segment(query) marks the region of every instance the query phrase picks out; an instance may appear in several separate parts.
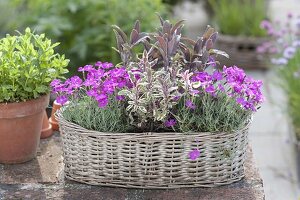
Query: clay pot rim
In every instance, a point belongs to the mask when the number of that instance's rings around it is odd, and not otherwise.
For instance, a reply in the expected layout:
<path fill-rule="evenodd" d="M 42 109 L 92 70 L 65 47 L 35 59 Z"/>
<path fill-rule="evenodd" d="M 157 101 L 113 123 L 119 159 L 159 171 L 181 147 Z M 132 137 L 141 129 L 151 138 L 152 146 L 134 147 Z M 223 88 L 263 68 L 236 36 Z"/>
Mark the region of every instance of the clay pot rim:
<path fill-rule="evenodd" d="M 61 107 L 69 104 L 71 102 L 69 101 L 68 101 L 62 105 L 61 103 L 58 103 L 56 99 L 53 101 L 53 108 L 55 104 L 57 106 L 61 106 Z"/>
<path fill-rule="evenodd" d="M 40 98 L 33 99 L 23 102 L 2 103 L 0 103 L 0 118 L 4 119 L 15 118 L 23 117 L 33 115 L 39 112 L 47 107 L 49 103 L 50 95 L 51 94 L 46 94 L 39 97 Z"/>

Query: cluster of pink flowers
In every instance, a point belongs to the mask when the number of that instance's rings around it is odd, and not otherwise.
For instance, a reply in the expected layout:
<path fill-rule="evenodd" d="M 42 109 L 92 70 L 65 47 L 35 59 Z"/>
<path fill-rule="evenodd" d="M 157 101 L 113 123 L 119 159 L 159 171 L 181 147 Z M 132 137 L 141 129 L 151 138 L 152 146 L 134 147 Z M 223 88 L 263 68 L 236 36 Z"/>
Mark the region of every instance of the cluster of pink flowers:
<path fill-rule="evenodd" d="M 192 82 L 200 82 L 200 89 L 199 93 L 203 91 L 212 95 L 216 97 L 218 93 L 225 93 L 231 98 L 235 98 L 237 103 L 241 105 L 245 109 L 249 110 L 256 111 L 259 104 L 263 102 L 264 98 L 261 89 L 262 85 L 262 81 L 258 80 L 254 80 L 254 79 L 246 75 L 244 71 L 236 66 L 228 67 L 224 66 L 222 71 L 215 70 L 211 75 L 207 72 L 199 72 L 195 74 L 192 78 Z M 191 104 L 191 102 L 186 102 L 187 107 L 195 109 L 194 105 Z"/>
<path fill-rule="evenodd" d="M 110 96 L 112 96 L 118 100 L 124 100 L 124 96 L 117 95 L 117 92 L 124 87 L 130 88 L 134 84 L 130 82 L 128 71 L 123 67 L 116 68 L 110 63 L 97 62 L 95 65 L 87 65 L 78 69 L 78 71 L 83 73 L 83 79 L 77 76 L 72 77 L 63 82 L 59 80 L 53 80 L 51 84 L 53 92 L 58 94 L 56 101 L 59 103 L 64 104 L 71 98 L 80 98 L 80 94 L 82 94 L 82 90 L 84 90 L 84 95 L 90 96 L 97 102 L 99 107 L 103 108 L 108 105 Z M 196 96 L 202 93 L 207 93 L 215 97 L 220 93 L 224 93 L 230 97 L 228 98 L 235 98 L 236 102 L 241 105 L 244 109 L 249 110 L 256 111 L 259 104 L 263 102 L 264 98 L 261 91 L 262 81 L 252 79 L 251 77 L 247 76 L 243 70 L 235 66 L 229 67 L 224 66 L 223 71 L 214 70 L 211 74 L 207 72 L 197 72 L 188 80 L 189 84 L 198 82 L 200 84 L 199 88 L 192 90 L 191 95 Z M 185 101 L 185 106 L 190 109 L 194 110 L 198 107 L 189 99 Z M 165 122 L 165 127 L 172 127 L 176 125 L 176 119 L 170 119 Z"/>
<path fill-rule="evenodd" d="M 214 70 L 211 74 L 207 72 L 197 72 L 192 76 L 190 81 L 186 80 L 190 85 L 194 83 L 199 83 L 200 87 L 196 89 L 191 89 L 188 93 L 192 96 L 198 96 L 205 93 L 209 94 L 217 98 L 219 94 L 226 94 L 230 98 L 234 98 L 237 104 L 241 105 L 245 110 L 257 111 L 258 106 L 264 101 L 264 97 L 262 93 L 262 86 L 263 84 L 261 80 L 255 80 L 251 77 L 246 75 L 244 71 L 236 66 L 230 67 L 224 66 L 222 71 Z M 185 102 L 185 106 L 189 109 L 194 110 L 198 107 L 193 103 L 193 101 L 188 98 Z M 171 127 L 175 126 L 177 122 L 176 119 L 170 118 L 165 123 L 165 127 Z"/>
<path fill-rule="evenodd" d="M 289 13 L 285 22 L 281 22 L 278 20 L 273 23 L 273 22 L 267 20 L 261 21 L 261 28 L 266 30 L 272 41 L 268 41 L 264 43 L 257 48 L 257 53 L 265 53 L 275 55 L 271 60 L 272 63 L 278 65 L 286 65 L 289 59 L 293 58 L 296 52 L 300 47 L 300 16 L 295 17 L 293 14 Z"/>
<path fill-rule="evenodd" d="M 120 89 L 126 86 L 130 86 L 129 77 L 128 73 L 124 67 L 115 68 L 112 63 L 103 62 L 97 61 L 94 66 L 92 65 L 87 65 L 78 69 L 78 71 L 83 73 L 83 81 L 79 76 L 74 76 L 68 79 L 63 83 L 59 80 L 54 80 L 51 82 L 52 92 L 59 94 L 56 99 L 58 103 L 65 104 L 70 98 L 79 97 L 80 93 L 84 89 L 85 94 L 91 97 L 97 101 L 100 108 L 105 107 L 109 102 L 109 97 L 113 94 L 115 94 L 116 89 Z M 113 95 L 118 100 L 122 100 L 125 98 L 123 96 Z"/>

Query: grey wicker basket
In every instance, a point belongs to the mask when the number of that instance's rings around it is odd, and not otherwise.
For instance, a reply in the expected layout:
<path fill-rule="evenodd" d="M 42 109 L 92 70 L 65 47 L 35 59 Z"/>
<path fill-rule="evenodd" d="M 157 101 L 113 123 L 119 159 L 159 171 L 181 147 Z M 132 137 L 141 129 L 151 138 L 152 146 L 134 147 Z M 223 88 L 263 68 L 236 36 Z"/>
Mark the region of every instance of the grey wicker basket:
<path fill-rule="evenodd" d="M 76 124 L 66 121 L 59 112 L 57 116 L 63 140 L 64 164 L 65 178 L 92 185 L 111 186 L 130 188 L 162 188 L 203 187 L 213 187 L 232 183 L 242 179 L 244 175 L 244 165 L 248 141 L 248 128 L 250 123 L 243 129 L 239 131 L 231 133 L 194 133 L 190 134 L 176 133 L 157 133 L 153 132 L 145 133 L 107 133 L 88 130 Z M 188 155 L 192 149 L 198 149 L 201 153 L 199 158 L 195 160 L 189 160 Z"/>
<path fill-rule="evenodd" d="M 260 54 L 256 52 L 256 48 L 264 42 L 267 41 L 267 38 L 260 38 L 250 37 L 236 36 L 224 35 L 220 34 L 216 43 L 217 48 L 224 51 L 229 54 L 230 58 L 228 59 L 224 57 L 218 57 L 218 59 L 222 65 L 231 66 L 235 65 L 242 68 L 247 69 L 260 69 L 264 70 L 269 69 L 270 65 L 268 61 L 268 54 Z"/>

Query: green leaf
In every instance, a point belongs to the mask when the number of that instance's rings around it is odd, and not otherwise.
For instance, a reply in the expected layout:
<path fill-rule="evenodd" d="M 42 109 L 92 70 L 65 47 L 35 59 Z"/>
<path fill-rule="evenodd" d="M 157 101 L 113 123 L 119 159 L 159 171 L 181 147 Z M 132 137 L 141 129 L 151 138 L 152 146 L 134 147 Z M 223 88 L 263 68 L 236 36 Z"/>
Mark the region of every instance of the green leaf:
<path fill-rule="evenodd" d="M 147 111 L 145 107 L 141 106 L 137 107 L 140 108 L 138 109 L 144 113 L 147 113 Z"/>
<path fill-rule="evenodd" d="M 43 85 L 41 85 L 37 87 L 36 86 L 35 91 L 37 91 L 39 93 L 45 93 L 48 89 L 49 88 Z"/>
<path fill-rule="evenodd" d="M 209 52 L 210 54 L 214 54 L 221 55 L 225 57 L 229 58 L 229 55 L 225 52 L 220 50 L 214 49 L 210 49 Z"/>
<path fill-rule="evenodd" d="M 193 88 L 199 88 L 201 86 L 201 82 L 199 81 L 197 82 L 193 82 L 192 85 Z"/>
<path fill-rule="evenodd" d="M 47 82 L 51 82 L 52 79 L 50 78 L 45 78 L 44 81 Z"/>
<path fill-rule="evenodd" d="M 32 88 L 28 87 L 24 87 L 24 90 L 28 92 L 32 92 L 34 90 Z"/>

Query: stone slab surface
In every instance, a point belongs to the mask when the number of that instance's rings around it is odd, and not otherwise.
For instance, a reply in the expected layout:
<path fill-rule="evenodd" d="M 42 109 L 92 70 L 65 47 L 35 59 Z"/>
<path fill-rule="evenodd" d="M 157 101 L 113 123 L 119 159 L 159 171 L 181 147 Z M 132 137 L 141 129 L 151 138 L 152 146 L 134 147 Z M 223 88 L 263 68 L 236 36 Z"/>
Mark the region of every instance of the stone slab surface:
<path fill-rule="evenodd" d="M 295 147 L 295 138 L 287 111 L 287 102 L 286 95 L 282 89 L 279 86 L 280 81 L 275 71 L 271 70 L 264 73 L 254 71 L 247 73 L 258 79 L 263 80 L 264 84 L 263 92 L 266 98 L 266 100 L 259 112 L 255 113 L 254 119 L 249 131 L 250 142 L 254 152 L 254 156 L 257 162 L 257 166 L 261 172 L 261 176 L 264 182 L 264 187 L 265 195 L 267 200 L 294 200 L 299 199 L 300 193 L 299 180 L 297 176 L 297 155 Z M 295 0 L 286 0 L 290 2 Z"/>
<path fill-rule="evenodd" d="M 61 173 L 63 169 L 61 142 L 61 140 L 58 133 L 56 133 L 55 136 L 50 139 L 41 140 L 40 148 L 37 154 L 37 158 L 29 162 L 23 164 L 9 165 L 2 165 L 0 169 L 3 172 L 0 172 L 0 179 L 2 184 L 9 184 L 32 183 L 54 183 L 58 182 L 58 178 Z"/>
<path fill-rule="evenodd" d="M 259 174 L 257 170 L 254 166 L 252 152 L 249 150 L 247 163 L 245 167 L 246 177 L 242 180 L 236 183 L 230 185 L 213 188 L 192 188 L 161 190 L 155 190 L 131 189 L 108 187 L 92 186 L 78 183 L 73 181 L 65 180 L 63 174 L 63 163 L 61 139 L 58 132 L 49 139 L 45 139 L 41 141 L 40 148 L 37 158 L 27 163 L 15 165 L 0 165 L 0 200 L 13 199 L 31 200 L 50 199 L 60 200 L 61 199 L 73 200 L 88 199 L 92 200 L 95 199 L 112 200 L 116 199 L 137 200 L 181 200 L 185 199 L 198 200 L 258 200 L 264 199 L 263 185 Z"/>

